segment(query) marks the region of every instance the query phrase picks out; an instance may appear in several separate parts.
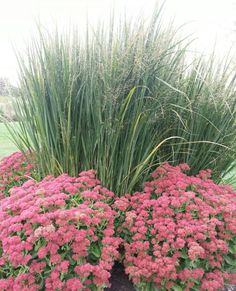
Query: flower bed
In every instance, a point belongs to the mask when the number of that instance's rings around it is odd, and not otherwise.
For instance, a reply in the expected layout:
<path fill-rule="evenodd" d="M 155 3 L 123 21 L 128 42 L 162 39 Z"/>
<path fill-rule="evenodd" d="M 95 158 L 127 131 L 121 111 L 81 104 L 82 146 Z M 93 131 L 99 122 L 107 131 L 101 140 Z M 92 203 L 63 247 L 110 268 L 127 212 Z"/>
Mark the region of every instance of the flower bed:
<path fill-rule="evenodd" d="M 117 250 L 122 239 L 113 237 L 115 212 L 109 205 L 114 195 L 112 192 L 101 186 L 95 176 L 94 171 L 87 171 L 74 178 L 64 174 L 56 178 L 50 176 L 39 182 L 29 180 L 19 187 L 14 187 L 9 191 L 10 196 L 2 199 L 0 205 L 0 252 L 1 256 L 0 263 L 0 290 L 18 291 L 55 290 L 102 290 L 105 286 L 109 286 L 110 271 L 119 254 Z"/>
<path fill-rule="evenodd" d="M 122 226 L 117 228 L 118 233 L 125 241 L 124 245 L 125 255 L 124 263 L 126 272 L 138 288 L 142 290 L 153 290 L 157 287 L 161 290 L 219 290 L 224 287 L 224 282 L 235 276 L 236 266 L 235 256 L 236 252 L 236 193 L 228 186 L 217 185 L 210 179 L 210 171 L 201 171 L 196 177 L 187 175 L 183 172 L 189 168 L 185 164 L 173 167 L 165 163 L 152 174 L 152 181 L 145 183 L 143 192 L 139 192 L 117 199 L 113 207 L 120 211 L 117 220 L 122 222 Z"/>
<path fill-rule="evenodd" d="M 184 174 L 189 167 L 185 164 L 173 167 L 165 163 L 153 173 L 150 181 L 145 183 L 143 191 L 114 200 L 114 193 L 101 186 L 93 170 L 80 173 L 78 177 L 71 177 L 65 174 L 58 177 L 47 176 L 40 183 L 35 180 L 35 166 L 29 164 L 21 153 L 15 153 L 0 162 L 0 244 L 0 291 L 59 290 L 102 290 L 109 285 L 110 273 L 115 260 L 121 259 L 118 249 L 123 241 L 125 270 L 136 287 L 140 290 L 196 290 L 221 290 L 226 282 L 236 283 L 235 277 L 236 265 L 236 193 L 228 186 L 216 185 L 210 178 L 210 171 L 202 171 L 195 177 Z"/>

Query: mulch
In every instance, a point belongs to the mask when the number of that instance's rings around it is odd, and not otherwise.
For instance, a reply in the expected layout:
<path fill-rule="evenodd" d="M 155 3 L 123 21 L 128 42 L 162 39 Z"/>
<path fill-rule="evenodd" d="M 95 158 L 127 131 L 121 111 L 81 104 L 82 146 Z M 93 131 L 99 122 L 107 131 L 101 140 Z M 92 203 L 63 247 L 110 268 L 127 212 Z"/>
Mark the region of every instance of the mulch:
<path fill-rule="evenodd" d="M 115 264 L 112 270 L 110 282 L 111 284 L 111 288 L 107 288 L 104 290 L 109 291 L 135 291 L 135 289 L 132 284 L 128 277 L 125 273 L 123 265 L 119 263 L 115 263 Z"/>

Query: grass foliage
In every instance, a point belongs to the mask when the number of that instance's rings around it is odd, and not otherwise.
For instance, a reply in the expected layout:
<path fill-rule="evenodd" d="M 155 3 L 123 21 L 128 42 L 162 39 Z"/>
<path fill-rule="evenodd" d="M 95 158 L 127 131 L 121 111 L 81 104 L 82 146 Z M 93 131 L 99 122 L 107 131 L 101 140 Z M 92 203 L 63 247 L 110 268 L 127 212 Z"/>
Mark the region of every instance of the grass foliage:
<path fill-rule="evenodd" d="M 108 29 L 100 24 L 94 32 L 88 29 L 84 39 L 78 37 L 76 32 L 66 35 L 61 35 L 57 32 L 50 34 L 41 30 L 39 39 L 32 42 L 27 51 L 27 56 L 19 57 L 21 73 L 21 92 L 16 104 L 20 130 L 10 129 L 20 149 L 34 151 L 42 174 L 67 172 L 71 175 L 75 175 L 81 170 L 93 168 L 97 170 L 99 179 L 109 188 L 119 195 L 137 188 L 156 164 L 167 160 L 175 164 L 186 162 L 194 169 L 192 175 L 201 169 L 210 168 L 214 169 L 215 179 L 224 174 L 235 159 L 235 80 L 230 71 L 230 59 L 216 65 L 213 57 L 206 61 L 203 57 L 197 57 L 188 62 L 188 42 L 178 37 L 179 31 L 174 29 L 172 25 L 165 27 L 161 21 L 161 10 L 156 10 L 148 23 L 141 19 L 131 22 L 124 20 L 118 25 L 111 21 Z"/>

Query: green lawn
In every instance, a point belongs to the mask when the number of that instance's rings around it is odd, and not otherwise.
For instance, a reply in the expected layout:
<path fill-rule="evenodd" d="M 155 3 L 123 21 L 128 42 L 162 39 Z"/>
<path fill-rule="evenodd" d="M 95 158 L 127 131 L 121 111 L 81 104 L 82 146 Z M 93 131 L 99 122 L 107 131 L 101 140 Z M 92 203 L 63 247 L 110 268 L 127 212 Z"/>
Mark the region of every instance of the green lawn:
<path fill-rule="evenodd" d="M 0 123 L 0 159 L 10 154 L 15 151 L 17 151 L 17 149 L 13 142 L 10 140 L 8 131 L 3 123 Z"/>
<path fill-rule="evenodd" d="M 8 132 L 4 124 L 2 123 L 0 123 L 0 159 L 4 158 L 3 157 L 8 155 L 17 150 L 17 149 L 13 142 L 10 140 Z M 11 97 L 1 96 L 0 97 L 0 104 L 4 104 L 9 102 L 12 98 Z"/>

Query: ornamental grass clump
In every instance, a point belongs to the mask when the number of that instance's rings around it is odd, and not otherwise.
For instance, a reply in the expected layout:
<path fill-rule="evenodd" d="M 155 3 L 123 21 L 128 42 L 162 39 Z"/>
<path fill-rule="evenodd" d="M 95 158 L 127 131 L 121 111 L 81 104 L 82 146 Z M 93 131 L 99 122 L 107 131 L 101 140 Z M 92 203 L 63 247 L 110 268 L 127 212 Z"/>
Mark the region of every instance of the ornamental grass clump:
<path fill-rule="evenodd" d="M 0 161 L 0 199 L 5 198 L 3 197 L 9 196 L 9 189 L 10 189 L 14 186 L 18 186 L 22 185 L 25 181 L 31 178 L 36 177 L 35 168 L 35 166 L 29 162 L 29 158 L 32 162 L 33 159 L 28 157 L 30 156 L 29 155 L 25 155 L 19 152 L 16 152 L 12 154 L 11 155 L 4 158 Z"/>
<path fill-rule="evenodd" d="M 114 204 L 114 208 L 119 211 L 116 222 L 118 235 L 124 239 L 124 263 L 126 272 L 139 290 L 177 290 L 205 290 L 212 291 L 221 290 L 227 280 L 235 280 L 236 264 L 236 193 L 228 186 L 217 185 L 210 179 L 211 171 L 201 171 L 195 176 L 188 176 L 183 172 L 190 169 L 185 163 L 174 167 L 166 163 L 159 167 L 153 172 L 151 181 L 145 183 L 143 191 L 134 193 L 132 196 L 128 194 L 121 198 L 117 198 Z"/>
<path fill-rule="evenodd" d="M 87 290 L 101 290 L 109 284 L 110 271 L 113 265 L 114 260 L 118 258 L 118 249 L 121 239 L 114 237 L 113 224 L 115 213 L 109 205 L 114 197 L 113 193 L 100 185 L 99 181 L 95 177 L 95 172 L 91 170 L 86 172 L 81 172 L 78 177 L 71 177 L 65 174 L 55 178 L 51 176 L 46 177 L 40 182 L 29 180 L 19 187 L 15 187 L 10 190 L 10 196 L 1 200 L 0 209 L 0 289 L 6 291 L 66 290 L 70 291 Z"/>
<path fill-rule="evenodd" d="M 225 175 L 236 159 L 236 123 L 235 72 L 230 59 L 225 60 L 218 64 L 214 58 L 209 60 L 201 56 L 193 57 L 189 45 L 192 40 L 181 37 L 179 30 L 172 25 L 167 26 L 162 23 L 163 11 L 156 9 L 149 22 L 141 18 L 133 21 L 122 19 L 119 23 L 113 19 L 107 28 L 101 25 L 93 30 L 89 29 L 81 36 L 76 31 L 66 35 L 58 33 L 49 33 L 40 28 L 39 37 L 33 40 L 24 54 L 19 55 L 20 75 L 20 95 L 17 99 L 16 113 L 19 126 L 15 128 L 10 124 L 15 142 L 22 151 L 28 150 L 33 153 L 42 176 L 50 174 L 57 175 L 65 173 L 75 177 L 80 171 L 93 168 L 97 170 L 98 176 L 102 183 L 118 195 L 139 190 L 142 184 L 157 165 L 165 161 L 175 164 L 186 162 L 191 166 L 192 175 L 203 169 L 213 168 L 214 179 L 218 181 Z"/>

